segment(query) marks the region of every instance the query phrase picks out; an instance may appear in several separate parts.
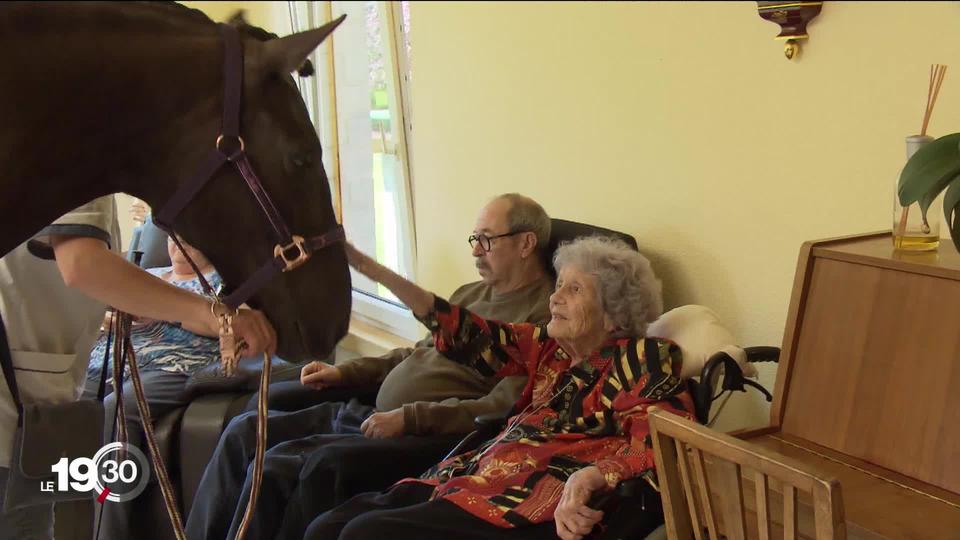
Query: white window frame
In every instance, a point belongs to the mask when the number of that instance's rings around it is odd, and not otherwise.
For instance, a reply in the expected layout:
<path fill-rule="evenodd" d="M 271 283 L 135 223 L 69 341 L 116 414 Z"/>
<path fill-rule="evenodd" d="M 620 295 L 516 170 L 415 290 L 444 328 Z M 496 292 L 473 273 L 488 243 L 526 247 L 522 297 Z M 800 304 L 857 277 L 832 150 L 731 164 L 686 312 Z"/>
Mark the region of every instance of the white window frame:
<path fill-rule="evenodd" d="M 390 35 L 384 37 L 387 43 L 384 57 L 387 71 L 392 76 L 387 83 L 391 97 L 390 104 L 391 117 L 399 120 L 394 128 L 395 146 L 394 153 L 400 155 L 406 187 L 400 201 L 409 219 L 398 225 L 409 234 L 407 249 L 400 254 L 401 269 L 412 281 L 416 279 L 417 247 L 413 200 L 412 157 L 407 143 L 413 133 L 410 111 L 408 68 L 409 62 L 403 40 L 403 19 L 401 3 L 380 1 L 378 6 L 383 27 Z M 317 74 L 312 79 L 298 79 L 299 86 L 323 146 L 324 165 L 328 175 L 338 222 L 343 223 L 344 208 L 340 166 L 338 117 L 335 113 L 324 118 L 320 111 L 336 109 L 336 82 L 335 59 L 336 31 L 311 56 Z M 354 287 L 352 294 L 354 318 L 369 325 L 411 341 L 419 341 L 426 331 L 409 309 L 399 304 Z M 288 2 L 291 26 L 294 32 L 318 27 L 335 17 L 333 2 L 327 1 Z"/>
<path fill-rule="evenodd" d="M 360 321 L 392 334 L 414 342 L 418 341 L 426 335 L 427 331 L 423 325 L 415 318 L 409 309 L 399 304 L 385 300 L 354 288 L 352 294 L 354 318 Z"/>

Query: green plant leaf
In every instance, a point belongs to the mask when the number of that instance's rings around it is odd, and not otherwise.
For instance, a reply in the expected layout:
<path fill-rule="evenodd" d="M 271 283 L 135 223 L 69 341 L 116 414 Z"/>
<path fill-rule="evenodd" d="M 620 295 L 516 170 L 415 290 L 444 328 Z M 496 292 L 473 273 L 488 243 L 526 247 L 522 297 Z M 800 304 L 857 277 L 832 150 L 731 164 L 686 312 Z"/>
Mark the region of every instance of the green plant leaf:
<path fill-rule="evenodd" d="M 960 219 L 955 219 L 950 226 L 950 234 L 956 249 L 960 252 Z M 960 208 L 954 206 L 953 210 L 960 213 Z M 954 184 L 955 187 L 958 184 Z"/>
<path fill-rule="evenodd" d="M 960 225 L 960 219 L 957 219 L 955 224 L 955 212 L 960 212 L 960 176 L 954 178 L 948 187 L 944 196 L 944 212 L 945 222 L 950 230 L 955 243 L 960 241 L 960 235 L 954 234 L 954 229 L 955 225 Z"/>
<path fill-rule="evenodd" d="M 943 187 L 929 191 L 922 196 L 919 202 L 919 205 L 924 224 L 928 222 L 927 215 L 929 208 L 940 193 Z"/>
<path fill-rule="evenodd" d="M 920 148 L 908 161 L 901 173 L 898 185 L 898 196 L 901 206 L 908 206 L 914 202 L 923 201 L 926 194 L 926 208 L 935 199 L 936 195 L 946 187 L 948 183 L 960 173 L 960 132 L 939 138 Z"/>

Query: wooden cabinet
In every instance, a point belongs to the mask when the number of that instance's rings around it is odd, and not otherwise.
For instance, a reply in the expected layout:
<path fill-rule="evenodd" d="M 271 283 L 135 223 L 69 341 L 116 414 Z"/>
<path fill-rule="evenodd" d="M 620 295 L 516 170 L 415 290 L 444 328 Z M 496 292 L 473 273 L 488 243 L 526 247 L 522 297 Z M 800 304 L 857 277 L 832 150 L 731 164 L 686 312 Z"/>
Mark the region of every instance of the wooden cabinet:
<path fill-rule="evenodd" d="M 889 232 L 806 243 L 801 249 L 784 340 L 769 428 L 741 434 L 745 439 L 825 470 L 840 479 L 852 538 L 860 530 L 865 536 L 895 538 L 960 538 L 960 256 L 950 243 L 942 245 L 938 253 L 902 254 L 894 251 Z"/>

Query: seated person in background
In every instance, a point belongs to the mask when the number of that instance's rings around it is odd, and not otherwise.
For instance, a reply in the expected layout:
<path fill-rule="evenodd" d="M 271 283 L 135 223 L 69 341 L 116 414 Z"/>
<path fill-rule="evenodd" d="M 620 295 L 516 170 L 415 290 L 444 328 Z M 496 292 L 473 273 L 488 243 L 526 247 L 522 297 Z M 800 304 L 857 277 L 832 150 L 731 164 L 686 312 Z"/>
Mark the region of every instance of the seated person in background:
<path fill-rule="evenodd" d="M 497 437 L 478 448 L 439 463 L 418 479 L 408 479 L 383 492 L 359 495 L 312 521 L 304 539 L 426 539 L 549 538 L 578 539 L 588 535 L 603 515 L 586 504 L 594 492 L 612 489 L 619 481 L 650 472 L 655 463 L 648 437 L 647 408 L 654 404 L 692 419 L 693 403 L 679 376 L 681 365 L 679 348 L 666 340 L 645 339 L 646 328 L 662 311 L 660 284 L 646 259 L 620 241 L 591 237 L 561 246 L 555 254 L 556 289 L 550 298 L 551 319 L 547 325 L 513 324 L 489 320 L 427 292 L 347 245 L 349 264 L 373 280 L 387 286 L 433 333 L 438 350 L 453 362 L 473 368 L 481 375 L 524 375 L 528 382 L 516 406 L 519 411 Z M 651 516 L 638 515 L 650 531 L 662 521 L 662 516 Z"/>
<path fill-rule="evenodd" d="M 145 392 L 150 403 L 152 416 L 156 418 L 172 408 L 183 406 L 186 402 L 177 400 L 189 376 L 198 370 L 221 359 L 218 338 L 202 336 L 189 331 L 179 325 L 163 321 L 134 317 L 130 335 Z M 194 270 L 172 239 L 167 238 L 167 247 L 172 266 L 147 269 L 146 271 L 178 287 L 203 295 L 204 291 Z M 95 397 L 101 376 L 109 326 L 112 312 L 108 312 L 103 325 L 104 333 L 99 337 L 90 354 L 85 392 Z M 221 286 L 222 279 L 204 255 L 181 239 L 181 243 L 214 290 Z M 126 408 L 128 419 L 139 419 L 128 369 L 124 376 L 124 398 L 130 401 L 132 406 Z M 107 367 L 108 393 L 113 379 L 113 358 L 110 350 L 111 357 Z"/>
<path fill-rule="evenodd" d="M 380 489 L 405 476 L 420 473 L 447 453 L 473 426 L 474 417 L 481 414 L 505 414 L 518 397 L 526 381 L 521 377 L 509 377 L 499 381 L 443 359 L 429 336 L 412 348 L 397 349 L 380 358 L 357 358 L 335 366 L 315 361 L 302 369 L 301 382 L 321 398 L 322 389 L 339 386 L 359 386 L 381 383 L 376 409 L 352 400 L 348 403 L 323 403 L 295 412 L 271 411 L 262 488 L 247 538 L 301 538 L 308 522 L 303 516 L 313 517 L 359 492 Z M 461 286 L 451 297 L 488 317 L 524 322 L 545 322 L 548 317 L 547 300 L 553 284 L 545 270 L 541 250 L 548 246 L 550 219 L 538 203 L 517 193 L 497 196 L 482 209 L 469 240 L 482 281 Z M 187 535 L 191 540 L 233 538 L 242 519 L 251 486 L 252 461 L 255 452 L 256 414 L 248 413 L 235 418 L 227 428 L 204 475 L 188 518 Z"/>
<path fill-rule="evenodd" d="M 131 339 L 147 404 L 152 418 L 156 421 L 168 412 L 186 405 L 185 385 L 193 373 L 212 363 L 220 361 L 219 338 L 198 335 L 176 324 L 144 318 L 134 318 L 131 329 Z M 203 289 L 195 272 L 173 240 L 168 237 L 167 247 L 172 266 L 145 270 L 177 287 L 203 295 Z M 146 438 L 136 400 L 136 396 L 127 366 L 123 379 L 123 404 L 125 412 L 128 442 L 147 453 Z M 129 538 L 129 513 L 136 501 L 106 505 L 101 524 L 104 538 Z M 92 399 L 97 395 L 107 340 L 105 331 L 98 339 L 91 352 L 83 397 Z M 108 395 L 104 402 L 106 417 L 104 437 L 109 441 L 115 439 L 114 417 L 116 398 L 112 391 L 114 357 L 111 349 L 106 376 L 106 390 Z M 213 289 L 217 290 L 223 281 L 212 265 L 204 255 L 181 239 L 181 243 Z M 104 323 L 104 330 L 109 330 L 110 315 L 109 311 Z"/>

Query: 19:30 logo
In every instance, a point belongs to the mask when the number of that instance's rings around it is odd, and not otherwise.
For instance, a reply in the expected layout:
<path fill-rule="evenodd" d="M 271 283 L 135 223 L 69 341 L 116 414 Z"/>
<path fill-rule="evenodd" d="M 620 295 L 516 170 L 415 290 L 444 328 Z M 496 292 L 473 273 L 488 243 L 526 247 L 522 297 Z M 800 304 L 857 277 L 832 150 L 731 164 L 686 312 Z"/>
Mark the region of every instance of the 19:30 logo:
<path fill-rule="evenodd" d="M 64 457 L 51 467 L 51 471 L 57 475 L 55 491 L 96 492 L 98 502 L 110 501 L 121 502 L 131 500 L 141 493 L 146 487 L 149 477 L 149 464 L 141 451 L 133 445 L 114 442 L 104 446 L 91 458 L 79 458 L 72 460 Z"/>

